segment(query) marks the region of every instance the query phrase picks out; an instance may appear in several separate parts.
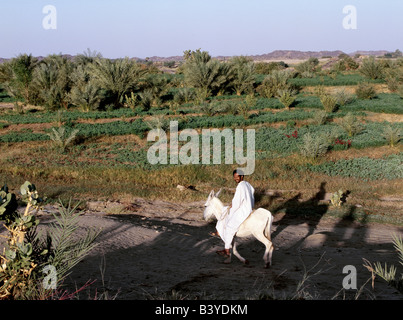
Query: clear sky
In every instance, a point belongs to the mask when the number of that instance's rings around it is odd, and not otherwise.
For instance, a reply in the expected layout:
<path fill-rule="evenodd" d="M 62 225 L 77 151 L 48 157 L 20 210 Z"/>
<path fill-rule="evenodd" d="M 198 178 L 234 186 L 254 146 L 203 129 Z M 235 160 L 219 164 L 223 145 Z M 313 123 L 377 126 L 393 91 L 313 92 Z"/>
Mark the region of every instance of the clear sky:
<path fill-rule="evenodd" d="M 83 53 L 88 48 L 100 52 L 106 58 L 166 56 L 182 55 L 184 50 L 201 48 L 214 56 L 223 55 L 251 55 L 268 53 L 275 50 L 300 50 L 305 51 L 340 50 L 349 53 L 359 50 L 403 50 L 403 0 L 247 0 L 64 0 L 0 0 L 0 57 L 10 58 L 22 53 L 30 53 L 36 56 L 57 53 L 72 54 Z M 356 9 L 357 29 L 347 29 L 343 27 L 343 20 L 349 15 L 342 12 L 346 5 L 353 5 Z M 56 29 L 47 29 L 43 27 L 43 20 L 47 20 L 48 12 L 43 13 L 43 8 L 47 5 L 52 5 L 56 10 Z"/>

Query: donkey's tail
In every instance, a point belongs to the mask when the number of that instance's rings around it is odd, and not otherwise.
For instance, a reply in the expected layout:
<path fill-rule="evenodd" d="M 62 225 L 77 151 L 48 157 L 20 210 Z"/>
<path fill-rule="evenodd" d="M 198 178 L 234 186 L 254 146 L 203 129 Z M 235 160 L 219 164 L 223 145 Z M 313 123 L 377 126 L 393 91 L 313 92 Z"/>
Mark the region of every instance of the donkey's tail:
<path fill-rule="evenodd" d="M 265 237 L 271 241 L 271 232 L 273 220 L 273 216 L 270 211 L 266 210 L 268 211 L 268 215 L 264 232 Z"/>

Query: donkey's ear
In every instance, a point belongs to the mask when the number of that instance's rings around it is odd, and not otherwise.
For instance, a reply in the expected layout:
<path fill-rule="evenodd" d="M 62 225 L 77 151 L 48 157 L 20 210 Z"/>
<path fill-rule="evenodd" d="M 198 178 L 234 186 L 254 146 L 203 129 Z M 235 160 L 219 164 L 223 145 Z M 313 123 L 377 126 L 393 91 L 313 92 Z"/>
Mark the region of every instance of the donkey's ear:
<path fill-rule="evenodd" d="M 220 190 L 216 193 L 215 197 L 217 197 L 217 199 L 220 194 L 222 190 L 222 188 L 220 188 Z"/>
<path fill-rule="evenodd" d="M 214 190 L 212 190 L 209 195 L 209 198 L 213 198 L 214 196 Z"/>

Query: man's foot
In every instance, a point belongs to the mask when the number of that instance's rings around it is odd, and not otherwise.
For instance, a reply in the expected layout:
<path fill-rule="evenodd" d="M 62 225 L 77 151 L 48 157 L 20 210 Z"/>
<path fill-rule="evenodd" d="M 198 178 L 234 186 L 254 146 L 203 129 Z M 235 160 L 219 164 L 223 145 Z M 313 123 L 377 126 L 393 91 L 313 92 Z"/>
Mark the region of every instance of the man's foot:
<path fill-rule="evenodd" d="M 227 249 L 223 249 L 225 250 L 220 250 L 216 251 L 216 253 L 222 256 L 227 258 L 230 257 L 230 251 Z"/>
<path fill-rule="evenodd" d="M 209 232 L 209 234 L 210 236 L 219 238 L 220 236 L 218 232 Z"/>

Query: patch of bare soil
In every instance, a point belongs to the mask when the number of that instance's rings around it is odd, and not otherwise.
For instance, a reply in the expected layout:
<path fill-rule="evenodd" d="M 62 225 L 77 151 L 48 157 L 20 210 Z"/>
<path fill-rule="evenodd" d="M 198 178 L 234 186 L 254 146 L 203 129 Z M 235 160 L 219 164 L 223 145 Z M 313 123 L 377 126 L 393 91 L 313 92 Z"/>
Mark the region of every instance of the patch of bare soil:
<path fill-rule="evenodd" d="M 356 299 L 401 299 L 402 295 L 378 278 L 371 287 L 371 274 L 363 266 L 363 258 L 373 262 L 379 261 L 398 266 L 398 259 L 392 243 L 392 234 L 403 234 L 403 227 L 380 224 L 361 224 L 348 219 L 320 218 L 301 219 L 286 212 L 276 214 L 273 226 L 272 237 L 275 248 L 272 267 L 265 270 L 263 261 L 264 245 L 253 239 L 243 240 L 239 246 L 239 252 L 251 262 L 247 267 L 234 257 L 231 264 L 224 264 L 223 259 L 214 252 L 223 248 L 223 241 L 208 235 L 215 227 L 215 222 L 203 221 L 203 202 L 176 204 L 163 201 L 150 201 L 142 199 L 136 199 L 130 203 L 106 202 L 90 202 L 80 218 L 80 233 L 90 227 L 101 228 L 98 245 L 85 260 L 74 269 L 68 281 L 71 291 L 81 287 L 89 280 L 97 280 L 87 290 L 80 293 L 80 299 L 94 298 L 96 292 L 108 292 L 109 296 L 120 300 L 170 298 L 174 289 L 182 298 L 233 299 L 257 299 L 263 297 L 277 299 L 297 298 L 310 299 Z M 344 266 L 355 266 L 357 273 L 357 289 L 343 289 L 343 280 L 348 274 L 343 272 Z M 46 210 L 41 213 L 40 219 L 46 223 L 50 217 Z M 305 276 L 309 276 L 297 290 L 298 284 Z"/>

